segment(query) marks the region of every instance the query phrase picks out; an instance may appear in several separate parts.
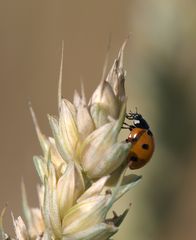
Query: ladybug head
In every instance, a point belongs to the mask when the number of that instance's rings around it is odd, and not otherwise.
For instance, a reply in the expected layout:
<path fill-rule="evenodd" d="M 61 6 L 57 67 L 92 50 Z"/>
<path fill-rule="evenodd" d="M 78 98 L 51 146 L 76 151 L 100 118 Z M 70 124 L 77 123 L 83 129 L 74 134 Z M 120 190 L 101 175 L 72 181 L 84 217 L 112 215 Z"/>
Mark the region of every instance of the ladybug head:
<path fill-rule="evenodd" d="M 128 115 L 128 119 L 133 120 L 139 120 L 143 119 L 142 115 L 136 112 L 137 113 L 130 112 Z"/>
<path fill-rule="evenodd" d="M 130 120 L 133 120 L 133 125 L 136 127 L 145 129 L 149 129 L 149 126 L 145 119 L 142 117 L 142 115 L 136 112 L 135 113 L 131 112 L 130 113 L 126 115 L 126 118 Z"/>

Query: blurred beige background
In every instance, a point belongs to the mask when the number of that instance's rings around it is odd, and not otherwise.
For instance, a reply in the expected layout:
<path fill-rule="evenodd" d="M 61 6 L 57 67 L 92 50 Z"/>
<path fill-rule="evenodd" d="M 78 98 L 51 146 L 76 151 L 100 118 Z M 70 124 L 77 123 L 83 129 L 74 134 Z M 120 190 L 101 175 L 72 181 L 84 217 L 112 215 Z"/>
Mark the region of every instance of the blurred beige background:
<path fill-rule="evenodd" d="M 127 34 L 133 32 L 125 54 L 125 64 L 127 71 L 127 78 L 126 87 L 129 100 L 128 107 L 133 110 L 136 106 L 149 122 L 156 138 L 156 151 L 151 162 L 143 169 L 136 172 L 143 175 L 143 181 L 126 196 L 122 200 L 115 208 L 120 212 L 132 201 L 132 208 L 115 239 L 158 240 L 191 240 L 196 238 L 196 197 L 195 184 L 196 152 L 195 147 L 196 137 L 196 114 L 195 110 L 196 98 L 196 70 L 195 66 L 196 58 L 196 3 L 190 0 L 132 1 L 124 0 L 92 1 L 88 0 L 78 1 L 54 1 L 0 0 L 0 106 L 1 112 L 0 125 L 1 129 L 0 186 L 0 209 L 7 203 L 8 207 L 5 219 L 6 228 L 11 231 L 11 222 L 10 211 L 12 210 L 15 216 L 22 215 L 20 183 L 22 177 L 26 185 L 30 203 L 35 207 L 37 203 L 36 188 L 38 180 L 31 157 L 41 153 L 28 108 L 28 101 L 31 100 L 42 129 L 46 134 L 50 134 L 46 113 L 57 114 L 57 85 L 60 61 L 61 42 L 64 38 L 64 44 L 63 95 L 71 101 L 74 89 L 80 89 L 80 79 L 82 78 L 85 86 L 88 98 L 100 80 L 109 35 L 113 36 L 110 57 L 110 66 Z M 127 132 L 123 132 L 121 137 L 126 136 Z"/>

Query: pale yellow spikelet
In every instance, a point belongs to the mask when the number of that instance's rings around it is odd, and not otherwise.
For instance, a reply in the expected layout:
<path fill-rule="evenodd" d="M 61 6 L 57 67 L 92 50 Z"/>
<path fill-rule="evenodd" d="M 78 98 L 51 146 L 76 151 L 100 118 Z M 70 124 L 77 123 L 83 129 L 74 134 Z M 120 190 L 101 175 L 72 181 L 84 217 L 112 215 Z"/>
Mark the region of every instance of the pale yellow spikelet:
<path fill-rule="evenodd" d="M 39 208 L 31 208 L 28 203 L 25 188 L 22 182 L 23 207 L 26 220 L 26 225 L 21 218 L 13 219 L 16 235 L 16 239 L 21 240 L 107 240 L 118 231 L 120 225 L 127 214 L 129 208 L 126 208 L 122 214 L 118 216 L 114 211 L 114 218 L 107 218 L 107 214 L 117 200 L 138 183 L 141 177 L 133 174 L 124 176 L 128 167 L 127 158 L 131 144 L 124 141 L 119 143 L 118 138 L 125 117 L 126 109 L 126 99 L 124 86 L 125 76 L 125 71 L 123 68 L 123 54 L 127 39 L 123 44 L 118 55 L 108 75 L 105 77 L 106 67 L 104 67 L 103 76 L 100 83 L 92 95 L 89 101 L 86 100 L 83 84 L 82 86 L 81 95 L 75 90 L 73 103 L 62 97 L 63 45 L 62 50 L 59 79 L 58 96 L 58 104 L 59 116 L 48 116 L 53 136 L 46 137 L 41 131 L 32 106 L 30 104 L 30 110 L 33 120 L 38 138 L 43 151 L 43 156 L 34 156 L 33 160 L 41 182 L 40 186 L 38 186 Z M 6 239 L 7 235 L 4 233 L 2 223 L 0 229 L 0 234 Z"/>

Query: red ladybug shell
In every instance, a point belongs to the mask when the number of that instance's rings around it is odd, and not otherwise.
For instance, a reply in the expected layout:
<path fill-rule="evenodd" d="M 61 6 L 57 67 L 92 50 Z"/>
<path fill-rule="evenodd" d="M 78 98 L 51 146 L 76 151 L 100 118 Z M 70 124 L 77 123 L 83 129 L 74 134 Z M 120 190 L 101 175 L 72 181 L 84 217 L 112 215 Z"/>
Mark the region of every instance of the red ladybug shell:
<path fill-rule="evenodd" d="M 127 142 L 131 142 L 132 144 L 128 157 L 128 161 L 130 161 L 131 162 L 130 167 L 130 169 L 137 169 L 143 167 L 150 159 L 154 151 L 154 139 L 152 133 L 149 129 L 137 128 L 137 127 L 132 129 L 127 139 Z"/>

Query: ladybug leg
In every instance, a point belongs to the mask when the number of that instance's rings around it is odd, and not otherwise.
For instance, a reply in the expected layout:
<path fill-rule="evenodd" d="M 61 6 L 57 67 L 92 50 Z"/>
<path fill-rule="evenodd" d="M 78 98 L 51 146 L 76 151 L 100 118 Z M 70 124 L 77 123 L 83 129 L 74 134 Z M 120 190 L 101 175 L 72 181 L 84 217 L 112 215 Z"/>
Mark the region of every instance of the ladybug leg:
<path fill-rule="evenodd" d="M 121 129 L 129 129 L 129 127 L 123 126 L 122 125 Z"/>
<path fill-rule="evenodd" d="M 123 125 L 126 125 L 121 127 L 123 129 L 129 129 L 130 131 L 136 127 L 132 125 L 130 125 L 124 122 Z"/>
<path fill-rule="evenodd" d="M 133 125 L 129 125 L 129 130 L 131 131 L 135 128 L 137 128 Z"/>
<path fill-rule="evenodd" d="M 127 112 L 125 117 L 129 120 L 133 120 L 134 118 L 133 117 L 133 113 L 131 111 L 128 115 Z"/>
<path fill-rule="evenodd" d="M 125 129 L 129 129 L 129 127 L 130 125 L 125 122 L 124 121 L 123 125 L 126 125 L 121 127 Z"/>

